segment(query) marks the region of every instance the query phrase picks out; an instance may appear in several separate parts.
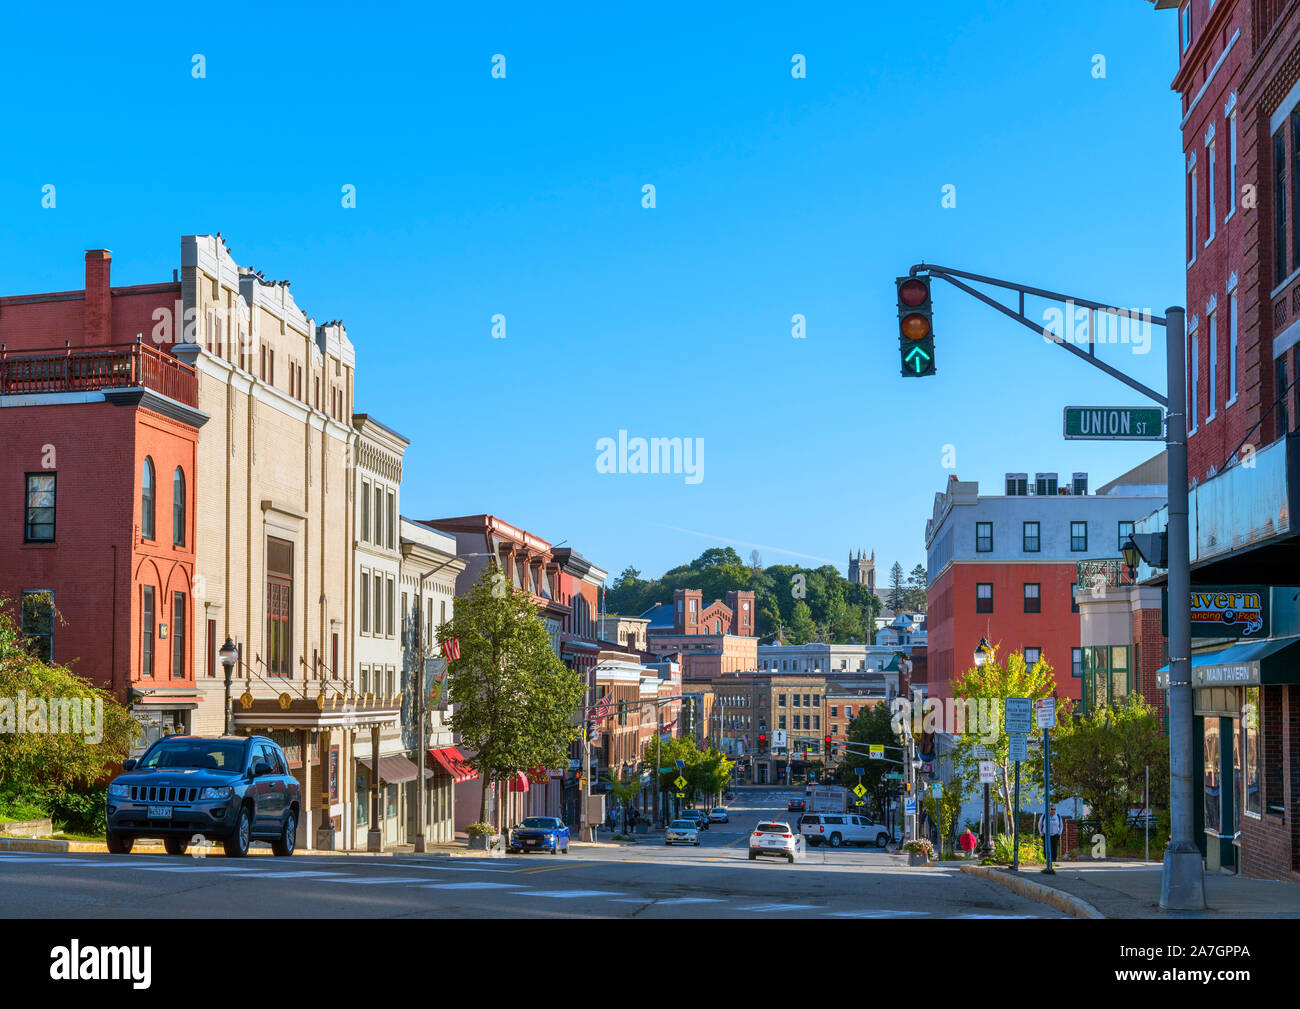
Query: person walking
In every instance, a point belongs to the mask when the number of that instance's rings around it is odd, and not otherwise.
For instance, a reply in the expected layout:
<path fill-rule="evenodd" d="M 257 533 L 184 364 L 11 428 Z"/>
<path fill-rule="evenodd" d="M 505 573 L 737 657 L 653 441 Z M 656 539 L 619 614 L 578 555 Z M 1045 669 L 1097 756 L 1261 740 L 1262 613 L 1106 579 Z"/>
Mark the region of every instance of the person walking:
<path fill-rule="evenodd" d="M 963 852 L 965 858 L 972 858 L 978 844 L 978 839 L 968 826 L 965 831 L 959 838 L 959 844 Z"/>
<path fill-rule="evenodd" d="M 1055 805 L 1051 805 L 1046 819 L 1040 814 L 1038 818 L 1037 833 L 1044 838 L 1045 850 L 1051 862 L 1056 862 L 1058 858 L 1059 838 L 1063 829 L 1063 824 Z"/>
<path fill-rule="evenodd" d="M 637 819 L 637 809 L 633 806 L 629 806 L 627 815 L 628 831 L 629 835 L 634 831 Z"/>

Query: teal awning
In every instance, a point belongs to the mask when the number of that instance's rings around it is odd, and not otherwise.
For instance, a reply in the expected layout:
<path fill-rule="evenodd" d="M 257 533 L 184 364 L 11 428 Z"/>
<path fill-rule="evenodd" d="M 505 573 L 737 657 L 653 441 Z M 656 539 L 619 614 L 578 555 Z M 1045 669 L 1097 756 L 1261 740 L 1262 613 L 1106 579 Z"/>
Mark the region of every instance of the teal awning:
<path fill-rule="evenodd" d="M 1192 687 L 1300 683 L 1300 636 L 1286 636 L 1239 642 L 1217 651 L 1194 653 L 1191 660 Z M 1157 686 L 1163 690 L 1168 684 L 1169 665 L 1156 670 Z"/>

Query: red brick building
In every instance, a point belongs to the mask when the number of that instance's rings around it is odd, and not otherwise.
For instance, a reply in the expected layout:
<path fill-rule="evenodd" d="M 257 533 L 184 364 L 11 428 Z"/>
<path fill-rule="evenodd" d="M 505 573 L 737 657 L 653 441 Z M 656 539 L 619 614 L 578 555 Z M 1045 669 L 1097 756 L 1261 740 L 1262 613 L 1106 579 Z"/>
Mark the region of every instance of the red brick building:
<path fill-rule="evenodd" d="M 150 338 L 161 312 L 170 318 L 180 297 L 180 283 L 111 287 L 111 252 L 92 249 L 85 254 L 85 289 L 46 294 L 0 296 L 0 437 L 7 449 L 0 458 L 0 520 L 0 593 L 16 601 L 24 629 L 40 653 L 113 690 L 145 724 L 149 736 L 164 730 L 189 731 L 189 712 L 198 705 L 194 679 L 194 500 L 197 430 L 208 418 L 198 410 L 196 374 Z"/>

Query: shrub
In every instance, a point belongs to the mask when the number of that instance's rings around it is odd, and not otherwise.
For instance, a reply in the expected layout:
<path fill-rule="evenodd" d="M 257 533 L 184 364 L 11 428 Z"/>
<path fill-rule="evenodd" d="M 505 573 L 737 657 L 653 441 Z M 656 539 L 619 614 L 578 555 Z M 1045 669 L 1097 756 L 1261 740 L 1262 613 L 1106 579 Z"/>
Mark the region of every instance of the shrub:
<path fill-rule="evenodd" d="M 491 836 L 497 833 L 496 829 L 491 824 L 481 823 L 470 824 L 467 828 L 467 833 L 470 838 L 474 837 Z"/>
<path fill-rule="evenodd" d="M 928 839 L 922 838 L 907 841 L 902 845 L 902 849 L 910 853 L 924 854 L 926 857 L 931 859 L 935 857 L 935 850 L 932 843 Z"/>
<path fill-rule="evenodd" d="M 1020 864 L 1045 864 L 1045 856 L 1041 840 L 1028 837 L 1022 834 L 1020 841 L 1019 860 Z M 993 839 L 993 847 L 992 860 L 1011 864 L 1014 860 L 1015 847 L 1013 834 L 998 834 Z"/>

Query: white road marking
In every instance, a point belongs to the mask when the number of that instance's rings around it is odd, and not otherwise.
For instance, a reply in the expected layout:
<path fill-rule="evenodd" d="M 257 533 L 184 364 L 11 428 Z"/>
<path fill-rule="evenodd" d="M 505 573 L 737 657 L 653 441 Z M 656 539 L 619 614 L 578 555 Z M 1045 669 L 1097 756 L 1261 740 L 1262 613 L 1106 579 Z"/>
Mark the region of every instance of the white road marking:
<path fill-rule="evenodd" d="M 676 899 L 655 900 L 656 905 L 664 906 L 671 905 L 709 903 L 725 903 L 723 899 L 707 898 L 676 898 Z"/>
<path fill-rule="evenodd" d="M 396 884 L 397 883 L 422 885 L 416 877 L 380 877 L 370 878 L 350 877 L 324 878 L 319 882 L 329 882 L 364 885 Z"/>
<path fill-rule="evenodd" d="M 856 918 L 890 918 L 908 916 L 927 916 L 931 912 L 917 911 L 880 910 L 871 910 L 830 912 L 827 915 L 831 917 Z"/>
<path fill-rule="evenodd" d="M 520 896 L 529 896 L 568 899 L 604 896 L 613 896 L 617 893 L 613 891 L 579 890 L 566 890 L 564 891 L 527 891 L 519 893 Z"/>
<path fill-rule="evenodd" d="M 284 871 L 249 872 L 241 874 L 251 878 L 287 879 L 332 876 L 345 876 L 347 873 L 331 872 L 320 870 L 288 870 Z"/>
<path fill-rule="evenodd" d="M 467 881 L 469 882 L 432 884 L 421 884 L 421 888 L 427 888 L 457 890 L 469 890 L 518 888 L 523 884 L 515 884 L 479 881 Z"/>
<path fill-rule="evenodd" d="M 755 905 L 741 908 L 742 911 L 754 911 L 774 913 L 778 913 L 799 910 L 807 910 L 818 909 L 819 906 L 798 904 L 789 904 L 774 903 Z"/>

